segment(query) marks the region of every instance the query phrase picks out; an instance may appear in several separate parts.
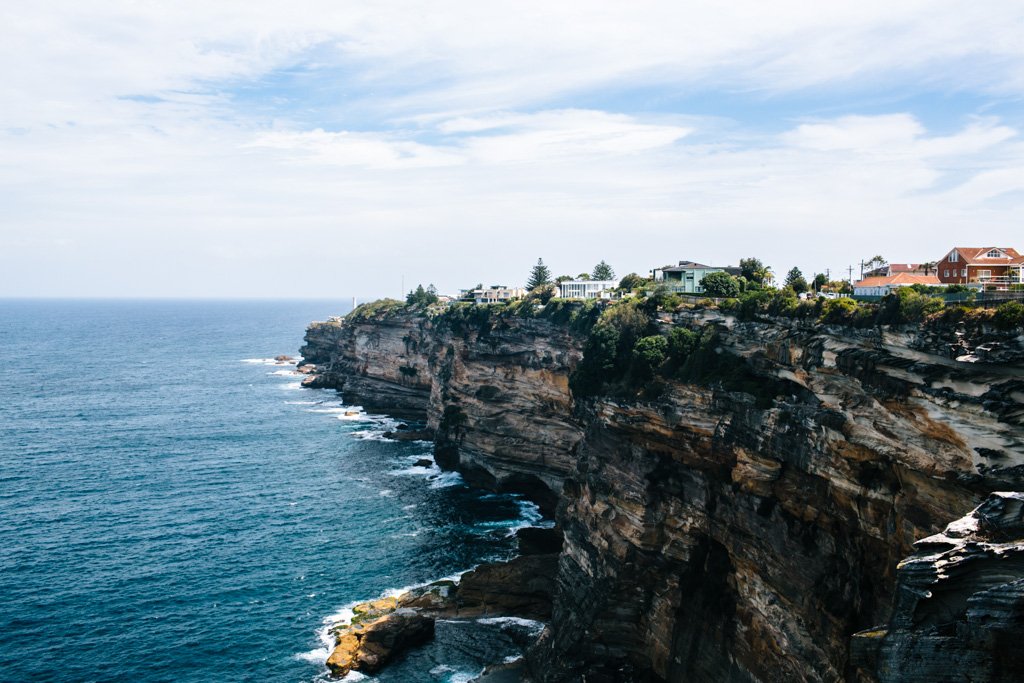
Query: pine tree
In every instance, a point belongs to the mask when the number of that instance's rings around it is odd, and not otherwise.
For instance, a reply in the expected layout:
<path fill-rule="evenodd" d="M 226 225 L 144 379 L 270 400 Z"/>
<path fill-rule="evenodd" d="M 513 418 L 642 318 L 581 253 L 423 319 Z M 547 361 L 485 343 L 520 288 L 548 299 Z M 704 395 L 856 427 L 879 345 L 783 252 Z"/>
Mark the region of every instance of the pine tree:
<path fill-rule="evenodd" d="M 536 265 L 532 268 L 530 277 L 525 288 L 529 290 L 533 290 L 541 286 L 551 284 L 551 276 L 549 268 L 545 265 L 542 258 L 539 258 Z"/>
<path fill-rule="evenodd" d="M 598 264 L 596 265 L 591 276 L 593 280 L 602 281 L 606 281 L 613 280 L 615 276 L 614 269 L 603 260 Z"/>
<path fill-rule="evenodd" d="M 793 267 L 786 276 L 785 285 L 792 288 L 797 294 L 808 291 L 808 284 L 802 273 L 798 267 Z"/>

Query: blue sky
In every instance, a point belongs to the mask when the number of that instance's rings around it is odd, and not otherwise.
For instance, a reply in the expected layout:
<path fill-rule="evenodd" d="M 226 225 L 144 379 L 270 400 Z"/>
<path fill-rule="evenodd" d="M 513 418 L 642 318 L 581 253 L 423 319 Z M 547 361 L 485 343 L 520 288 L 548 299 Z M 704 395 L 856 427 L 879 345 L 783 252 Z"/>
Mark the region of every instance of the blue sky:
<path fill-rule="evenodd" d="M 0 203 L 0 296 L 365 297 L 400 294 L 401 283 L 433 282 L 446 292 L 477 283 L 521 283 L 539 255 L 559 273 L 578 273 L 605 258 L 622 274 L 689 259 L 724 265 L 757 255 L 782 274 L 791 267 L 835 273 L 876 253 L 895 261 L 935 260 L 955 244 L 1023 247 L 1019 217 L 1024 199 L 1024 43 L 1024 5 L 1018 2 L 907 1 L 899 3 L 868 0 L 811 8 L 804 2 L 494 2 L 254 3 L 7 2 L 0 12 Z"/>

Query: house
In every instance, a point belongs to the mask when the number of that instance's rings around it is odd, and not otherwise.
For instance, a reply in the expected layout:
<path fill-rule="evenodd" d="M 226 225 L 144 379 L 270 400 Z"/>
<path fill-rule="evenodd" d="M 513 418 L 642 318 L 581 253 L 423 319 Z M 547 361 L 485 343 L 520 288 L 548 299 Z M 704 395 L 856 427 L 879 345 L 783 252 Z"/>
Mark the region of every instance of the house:
<path fill-rule="evenodd" d="M 724 272 L 738 277 L 741 273 L 741 269 L 736 267 L 720 267 L 710 266 L 690 261 L 680 261 L 678 266 L 666 266 L 653 271 L 655 281 L 666 286 L 673 291 L 685 293 L 703 293 L 702 281 L 706 275 L 716 272 Z"/>
<path fill-rule="evenodd" d="M 929 275 L 935 273 L 935 265 L 930 263 L 889 263 L 865 273 L 863 277 L 885 277 L 898 274 Z"/>
<path fill-rule="evenodd" d="M 918 284 L 929 286 L 941 286 L 941 281 L 934 275 L 925 275 L 905 273 L 899 273 L 894 275 L 868 277 L 854 284 L 854 296 L 864 296 L 879 297 L 888 295 L 897 288 Z"/>
<path fill-rule="evenodd" d="M 512 288 L 502 285 L 493 285 L 489 287 L 471 290 L 464 290 L 463 297 L 467 299 L 471 299 L 477 304 L 483 304 L 502 303 L 525 297 L 527 292 L 522 288 Z"/>
<path fill-rule="evenodd" d="M 558 283 L 560 298 L 581 299 L 604 298 L 603 293 L 609 292 L 618 286 L 618 281 L 610 280 L 568 280 Z"/>
<path fill-rule="evenodd" d="M 941 282 L 948 284 L 967 284 L 992 285 L 999 289 L 1006 289 L 1008 285 L 1024 283 L 1024 257 L 1013 248 L 1003 247 L 957 247 L 948 252 L 937 264 L 937 274 Z"/>

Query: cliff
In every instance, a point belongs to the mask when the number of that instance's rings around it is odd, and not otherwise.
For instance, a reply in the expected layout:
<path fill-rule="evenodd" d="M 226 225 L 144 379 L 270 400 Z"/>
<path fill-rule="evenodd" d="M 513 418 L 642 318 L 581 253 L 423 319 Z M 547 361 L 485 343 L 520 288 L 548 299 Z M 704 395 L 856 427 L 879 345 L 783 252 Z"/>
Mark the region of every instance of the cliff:
<path fill-rule="evenodd" d="M 527 660 L 536 681 L 836 680 L 911 680 L 896 663 L 925 651 L 905 645 L 916 627 L 910 602 L 897 596 L 898 568 L 918 542 L 979 505 L 990 492 L 1020 490 L 1024 471 L 1024 335 L 964 324 L 858 328 L 781 317 L 744 321 L 714 310 L 690 309 L 672 313 L 621 309 L 618 322 L 599 309 L 558 304 L 542 309 L 458 308 L 434 315 L 418 309 L 396 309 L 352 320 L 312 324 L 302 354 L 319 369 L 309 384 L 338 388 L 348 402 L 424 420 L 434 430 L 438 462 L 489 488 L 524 491 L 555 512 L 565 540 L 557 563 L 551 621 Z M 669 352 L 644 366 L 635 348 L 631 367 L 623 372 L 623 352 L 641 335 L 666 338 Z M 864 648 L 855 632 L 885 632 L 884 647 Z M 599 362 L 604 339 L 621 350 L 602 366 Z M 1004 583 L 1024 579 L 1010 564 Z M 969 564 L 951 580 L 966 581 L 974 566 Z"/>

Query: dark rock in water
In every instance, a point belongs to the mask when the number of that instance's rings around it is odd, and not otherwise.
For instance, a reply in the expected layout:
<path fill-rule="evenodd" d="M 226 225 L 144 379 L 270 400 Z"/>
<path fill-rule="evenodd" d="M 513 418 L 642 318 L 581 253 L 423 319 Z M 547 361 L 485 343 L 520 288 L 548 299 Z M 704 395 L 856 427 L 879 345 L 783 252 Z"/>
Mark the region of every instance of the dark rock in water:
<path fill-rule="evenodd" d="M 525 671 L 524 660 L 520 658 L 512 662 L 499 664 L 488 666 L 485 670 L 479 677 L 472 679 L 471 683 L 519 683 L 525 679 Z"/>
<path fill-rule="evenodd" d="M 402 430 L 406 430 L 410 429 L 410 425 L 404 422 L 401 422 L 396 425 L 395 429 L 400 431 Z"/>
<path fill-rule="evenodd" d="M 513 616 L 544 621 L 550 617 L 552 600 L 559 557 L 555 554 L 518 556 L 506 563 L 484 564 L 463 575 L 458 586 L 454 599 L 458 616 Z"/>
<path fill-rule="evenodd" d="M 296 371 L 302 374 L 306 374 L 307 375 L 315 373 L 317 370 L 317 366 L 313 364 L 302 364 L 297 366 Z"/>
<path fill-rule="evenodd" d="M 433 437 L 433 432 L 428 429 L 416 430 L 406 427 L 406 429 L 398 431 L 390 431 L 385 433 L 383 437 L 398 441 L 430 441 Z"/>
<path fill-rule="evenodd" d="M 433 460 L 426 458 L 422 458 L 417 460 L 414 464 L 415 467 L 429 468 L 433 466 Z"/>
<path fill-rule="evenodd" d="M 1024 548 L 1024 493 L 996 492 L 969 515 L 949 525 L 944 532 L 916 542 L 918 552 L 900 564 L 894 612 L 888 625 L 855 634 L 851 649 L 853 664 L 875 676 L 880 683 L 923 683 L 935 681 L 983 681 L 1005 683 L 1024 681 Z"/>
<path fill-rule="evenodd" d="M 286 355 L 279 355 L 274 358 L 275 361 L 283 363 L 290 362 L 296 360 L 290 356 Z"/>
<path fill-rule="evenodd" d="M 529 527 L 520 529 L 516 533 L 520 555 L 532 555 L 557 553 L 561 551 L 563 543 L 563 535 L 560 528 L 548 528 Z"/>

